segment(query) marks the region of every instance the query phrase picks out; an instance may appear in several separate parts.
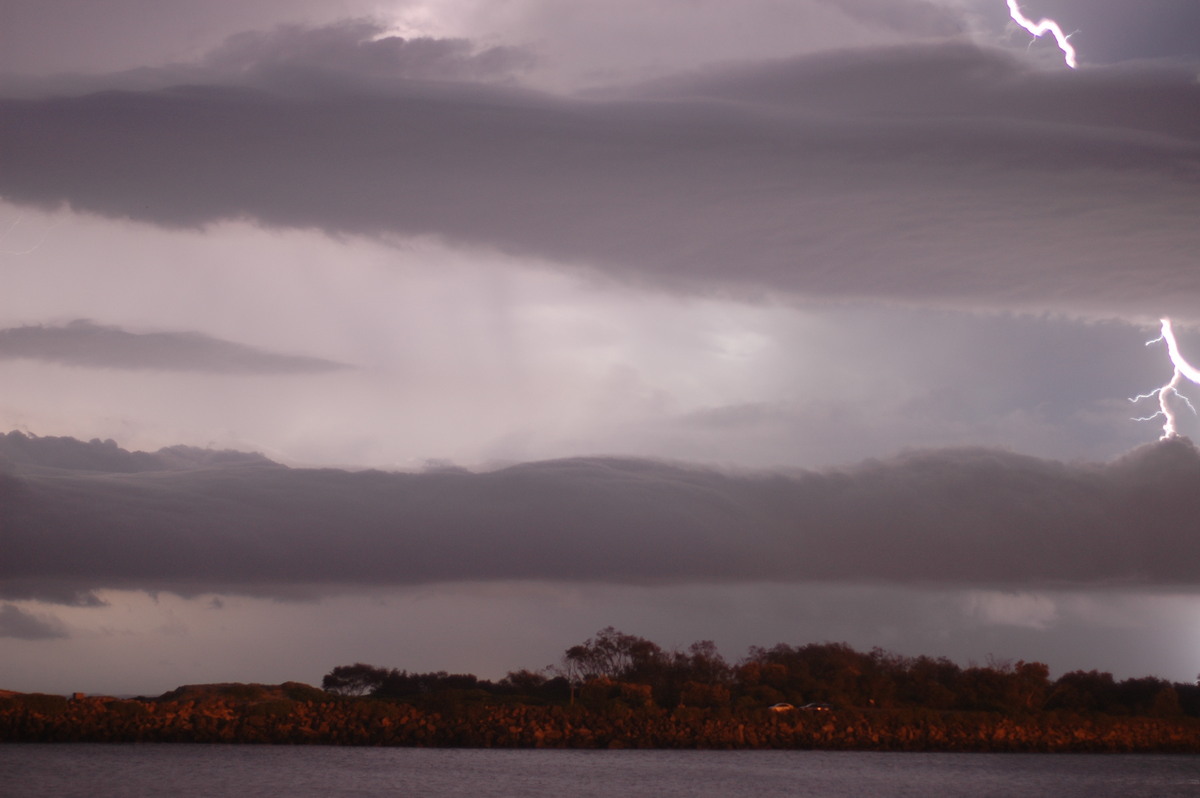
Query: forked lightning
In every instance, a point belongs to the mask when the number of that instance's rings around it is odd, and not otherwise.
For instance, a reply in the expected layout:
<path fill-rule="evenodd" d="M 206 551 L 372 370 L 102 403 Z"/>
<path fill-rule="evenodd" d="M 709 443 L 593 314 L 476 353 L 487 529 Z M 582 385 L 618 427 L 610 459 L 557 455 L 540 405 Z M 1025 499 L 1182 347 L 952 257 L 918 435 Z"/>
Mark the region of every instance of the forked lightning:
<path fill-rule="evenodd" d="M 1013 20 L 1032 35 L 1039 38 L 1046 33 L 1052 34 L 1064 56 L 1064 60 L 1067 66 L 1073 69 L 1077 67 L 1076 53 L 1069 41 L 1069 37 L 1055 21 L 1044 18 L 1035 23 L 1024 15 L 1019 6 L 1017 0 L 1007 0 L 1008 9 Z"/>
<path fill-rule="evenodd" d="M 1161 321 L 1161 333 L 1159 337 L 1147 342 L 1147 346 L 1160 342 L 1166 342 L 1169 356 L 1174 368 L 1171 380 L 1157 390 L 1131 398 L 1131 403 L 1151 398 L 1157 398 L 1160 410 L 1149 416 L 1136 418 L 1137 421 L 1147 421 L 1162 416 L 1164 420 L 1162 440 L 1177 436 L 1176 417 L 1174 411 L 1170 405 L 1169 397 L 1174 396 L 1180 399 L 1195 413 L 1196 409 L 1188 398 L 1178 391 L 1178 387 L 1184 379 L 1196 384 L 1200 384 L 1200 371 L 1187 362 L 1181 354 L 1172 327 L 1170 319 L 1164 317 Z"/>

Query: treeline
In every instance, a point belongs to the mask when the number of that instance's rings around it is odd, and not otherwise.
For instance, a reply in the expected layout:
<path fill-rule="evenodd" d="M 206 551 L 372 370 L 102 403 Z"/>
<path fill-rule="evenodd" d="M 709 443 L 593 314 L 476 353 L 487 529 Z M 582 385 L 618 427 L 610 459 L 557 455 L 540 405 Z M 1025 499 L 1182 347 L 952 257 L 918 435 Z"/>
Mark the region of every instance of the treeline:
<path fill-rule="evenodd" d="M 1200 717 L 1200 686 L 1150 677 L 1115 680 L 1110 673 L 1073 671 L 1051 681 L 1047 665 L 1035 662 L 999 662 L 963 667 L 945 658 L 905 657 L 877 648 L 863 654 L 842 642 L 753 648 L 741 662 L 727 663 L 711 641 L 701 641 L 681 650 L 666 650 L 651 641 L 607 627 L 588 640 L 566 650 L 560 662 L 541 671 L 515 671 L 495 683 L 469 674 L 417 673 L 362 664 L 337 666 L 324 677 L 322 687 L 329 692 L 440 707 L 469 703 L 544 705 L 581 705 L 595 710 L 615 706 L 670 709 L 681 707 L 744 711 L 784 704 L 824 703 L 838 709 L 879 710 L 911 709 L 1022 714 L 1044 712 L 1166 718 Z"/>
<path fill-rule="evenodd" d="M 883 751 L 1200 752 L 1200 687 L 1150 677 L 1118 681 L 1106 673 L 1076 671 L 1050 681 L 1046 665 L 1021 661 L 962 667 L 944 658 L 904 657 L 878 649 L 863 654 L 840 642 L 752 649 L 742 661 L 729 664 L 709 641 L 673 651 L 609 627 L 565 651 L 559 663 L 537 672 L 516 671 L 493 683 L 470 674 L 417 673 L 362 664 L 336 666 L 324 678 L 321 689 L 293 682 L 275 686 L 242 684 L 189 685 L 155 698 L 122 699 L 82 695 L 0 694 L 0 742 L 165 742 L 553 748 L 679 748 L 879 750 Z"/>

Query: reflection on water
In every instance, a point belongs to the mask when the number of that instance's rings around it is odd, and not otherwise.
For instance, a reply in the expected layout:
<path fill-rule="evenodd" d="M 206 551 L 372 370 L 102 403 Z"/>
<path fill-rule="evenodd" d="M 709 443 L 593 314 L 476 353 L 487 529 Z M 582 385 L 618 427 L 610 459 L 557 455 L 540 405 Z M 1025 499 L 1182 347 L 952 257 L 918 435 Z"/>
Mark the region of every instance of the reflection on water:
<path fill-rule="evenodd" d="M 509 796 L 631 797 L 820 796 L 824 798 L 910 796 L 946 798 L 992 796 L 1079 798 L 1200 795 L 1200 755 L 1148 755 L 925 754 L 794 751 L 572 751 L 167 745 L 0 745 L 1 793 L 12 798 L 107 798 L 111 796 L 169 796 L 179 798 L 254 796 L 318 797 L 407 795 L 425 798 Z"/>

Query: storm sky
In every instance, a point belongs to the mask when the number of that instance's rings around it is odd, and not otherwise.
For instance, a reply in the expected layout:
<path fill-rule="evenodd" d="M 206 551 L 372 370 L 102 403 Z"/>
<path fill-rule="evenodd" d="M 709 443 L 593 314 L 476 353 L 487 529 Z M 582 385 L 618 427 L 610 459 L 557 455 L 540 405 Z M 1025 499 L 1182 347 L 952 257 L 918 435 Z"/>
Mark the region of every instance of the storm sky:
<path fill-rule="evenodd" d="M 1200 422 L 1179 402 L 1179 437 L 1161 442 L 1156 400 L 1128 401 L 1172 379 L 1157 319 L 1172 317 L 1183 353 L 1200 359 L 1200 9 L 1190 0 L 1046 0 L 1021 4 L 1027 17 L 1057 19 L 1079 55 L 1072 70 L 1051 38 L 1032 39 L 1000 0 L 749 0 L 744 3 L 535 0 L 106 2 L 14 0 L 0 12 L 0 688 L 150 694 L 197 681 L 314 682 L 339 663 L 472 672 L 488 677 L 554 663 L 564 649 L 609 625 L 671 647 L 711 638 L 731 661 L 752 645 L 832 641 L 981 663 L 990 657 L 1192 681 L 1200 665 Z"/>

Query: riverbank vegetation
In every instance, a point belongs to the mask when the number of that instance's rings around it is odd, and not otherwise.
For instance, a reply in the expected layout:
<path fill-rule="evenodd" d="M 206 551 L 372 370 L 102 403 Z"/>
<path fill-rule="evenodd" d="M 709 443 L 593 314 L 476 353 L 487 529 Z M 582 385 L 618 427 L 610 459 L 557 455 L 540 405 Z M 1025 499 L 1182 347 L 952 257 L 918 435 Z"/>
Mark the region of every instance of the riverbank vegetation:
<path fill-rule="evenodd" d="M 495 682 L 468 674 L 416 673 L 358 663 L 333 667 L 319 688 L 292 682 L 276 686 L 238 684 L 187 686 L 157 697 L 126 700 L 104 697 L 0 694 L 0 741 L 151 741 L 299 743 L 381 745 L 609 748 L 815 748 L 861 750 L 1028 751 L 1200 751 L 1200 687 L 1149 677 L 1117 681 L 1108 673 L 1075 671 L 1051 681 L 1046 665 L 1020 661 L 963 667 L 943 658 L 901 656 L 877 649 L 866 653 L 835 643 L 753 648 L 743 660 L 730 664 L 709 641 L 671 652 L 650 641 L 608 628 L 565 652 L 561 662 L 540 672 L 516 671 Z"/>
<path fill-rule="evenodd" d="M 1073 671 L 1051 681 L 1048 666 L 1035 662 L 996 661 L 964 668 L 945 658 L 905 657 L 878 648 L 864 654 L 841 642 L 753 649 L 740 662 L 730 665 L 709 641 L 698 642 L 683 650 L 667 651 L 651 641 L 609 628 L 565 651 L 561 663 L 538 672 L 516 671 L 495 683 L 467 674 L 417 673 L 358 664 L 335 667 L 323 680 L 324 689 L 342 695 L 437 703 L 450 700 L 541 705 L 579 703 L 594 710 L 617 703 L 633 708 L 656 707 L 669 710 L 678 706 L 748 711 L 785 702 L 797 707 L 815 702 L 843 709 L 916 709 L 1018 713 L 1053 711 L 1133 717 L 1200 717 L 1200 686 L 1151 677 L 1115 680 L 1110 673 Z"/>

